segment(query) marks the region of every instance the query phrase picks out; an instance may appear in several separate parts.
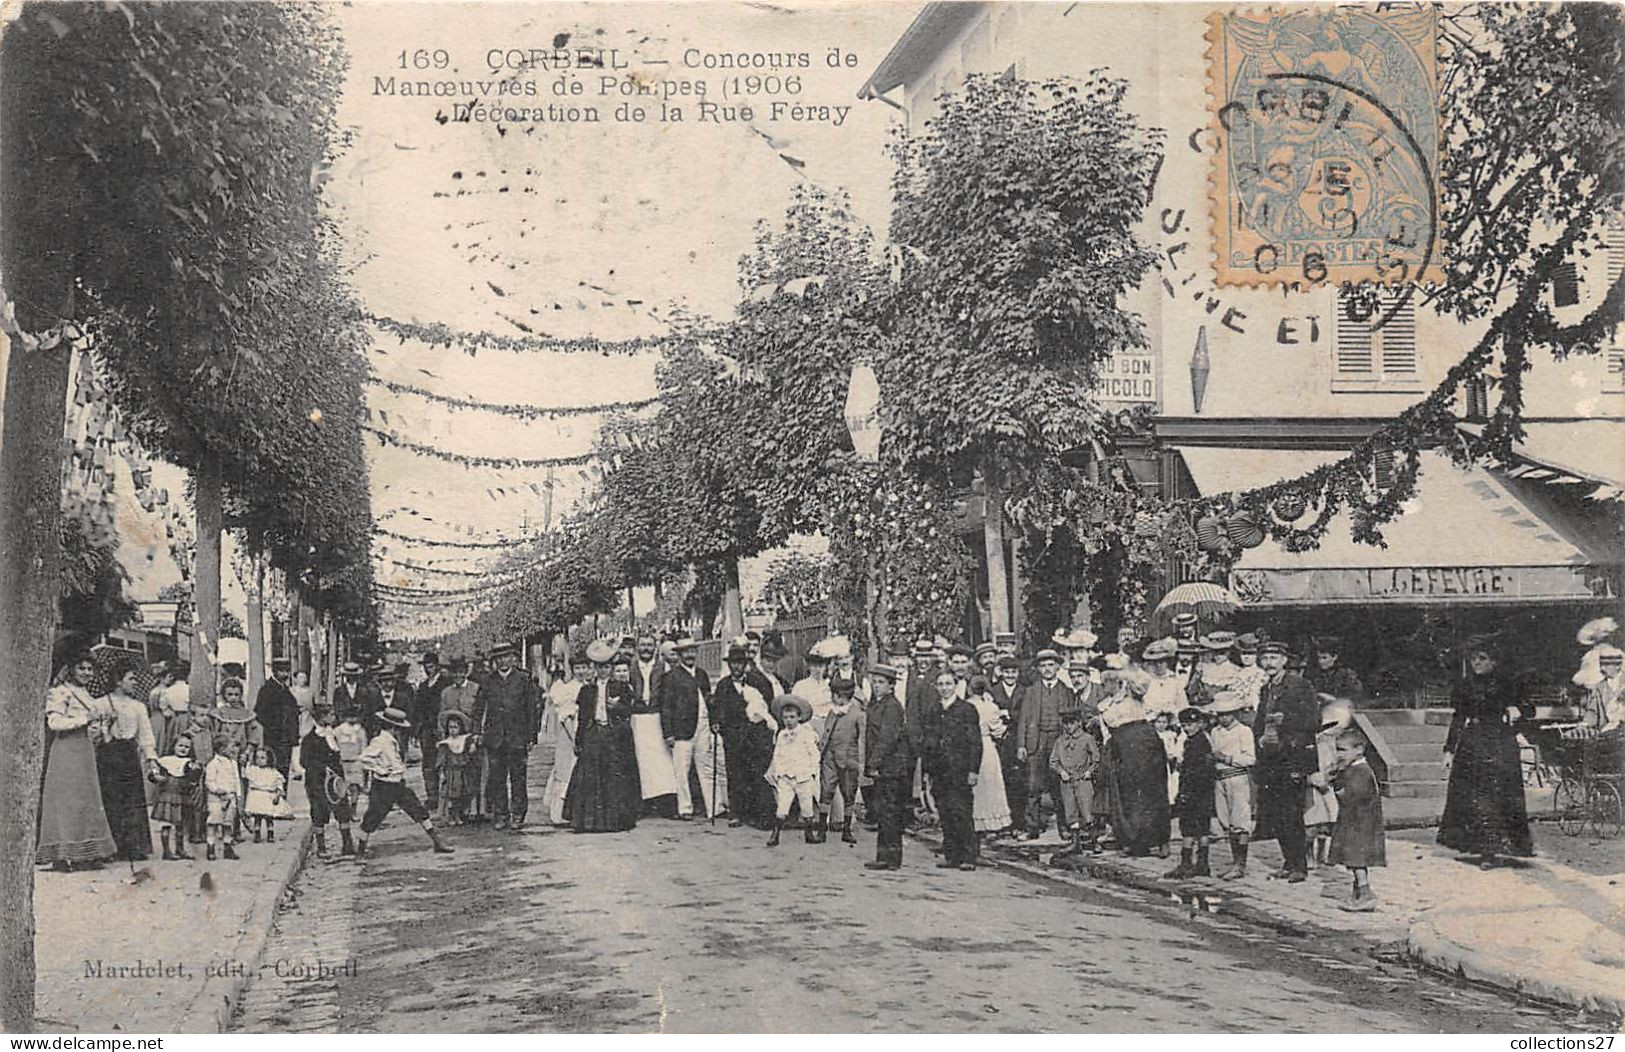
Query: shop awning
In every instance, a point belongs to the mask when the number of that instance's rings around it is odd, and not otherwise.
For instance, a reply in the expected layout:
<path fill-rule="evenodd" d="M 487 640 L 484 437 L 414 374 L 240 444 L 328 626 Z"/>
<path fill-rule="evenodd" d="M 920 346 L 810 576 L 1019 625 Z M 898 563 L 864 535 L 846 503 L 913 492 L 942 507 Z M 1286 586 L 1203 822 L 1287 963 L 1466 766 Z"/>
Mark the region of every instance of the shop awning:
<path fill-rule="evenodd" d="M 1527 423 L 1523 425 L 1524 439 L 1512 447 L 1516 456 L 1550 472 L 1547 476 L 1531 476 L 1540 481 L 1589 481 L 1598 483 L 1611 490 L 1603 496 L 1616 497 L 1625 487 L 1625 420 L 1602 419 Z M 1482 433 L 1483 424 L 1463 424 L 1461 429 L 1475 435 Z"/>
<path fill-rule="evenodd" d="M 1355 543 L 1347 511 L 1336 517 L 1317 549 L 1290 553 L 1271 541 L 1245 552 L 1234 567 L 1230 586 L 1248 605 L 1258 607 L 1353 604 L 1456 604 L 1589 601 L 1613 597 L 1609 574 L 1559 526 L 1543 518 L 1486 468 L 1459 469 L 1440 453 L 1423 452 L 1416 493 L 1399 518 L 1381 528 L 1387 548 Z M 1298 475 L 1347 455 L 1343 451 L 1178 447 L 1193 479 L 1204 494 L 1255 488 Z"/>

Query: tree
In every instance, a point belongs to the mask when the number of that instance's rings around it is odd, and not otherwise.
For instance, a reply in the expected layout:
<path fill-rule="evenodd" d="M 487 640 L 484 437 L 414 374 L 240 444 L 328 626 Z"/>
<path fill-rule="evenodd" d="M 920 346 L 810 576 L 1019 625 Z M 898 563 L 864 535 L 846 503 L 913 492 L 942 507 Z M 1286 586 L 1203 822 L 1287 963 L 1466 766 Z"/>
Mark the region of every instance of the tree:
<path fill-rule="evenodd" d="M 890 402 L 887 440 L 904 447 L 906 460 L 965 475 L 980 473 L 987 497 L 985 537 L 994 631 L 1008 629 L 1003 524 L 1008 477 L 1092 444 L 1100 429 L 1092 392 L 1102 362 L 1112 354 L 1145 345 L 1139 317 L 1121 306 L 1122 297 L 1141 282 L 1155 256 L 1136 234 L 1160 159 L 1160 134 L 1142 128 L 1121 103 L 1128 83 L 1094 74 L 1084 81 L 970 77 L 962 93 L 941 96 L 939 113 L 918 136 L 898 135 L 890 148 L 897 165 L 891 233 L 906 266 L 897 301 L 897 334 L 879 372 Z"/>

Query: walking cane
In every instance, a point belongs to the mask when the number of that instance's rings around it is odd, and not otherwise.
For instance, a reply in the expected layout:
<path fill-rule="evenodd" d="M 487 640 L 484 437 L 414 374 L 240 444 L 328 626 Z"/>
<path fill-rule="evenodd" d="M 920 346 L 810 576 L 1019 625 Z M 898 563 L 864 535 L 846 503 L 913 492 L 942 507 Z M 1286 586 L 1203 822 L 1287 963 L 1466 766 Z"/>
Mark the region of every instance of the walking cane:
<path fill-rule="evenodd" d="M 714 828 L 716 821 L 716 814 L 718 806 L 717 794 L 718 790 L 718 779 L 716 759 L 717 753 L 717 743 L 719 735 L 715 724 L 708 724 L 712 745 L 712 789 L 710 805 L 710 823 Z"/>

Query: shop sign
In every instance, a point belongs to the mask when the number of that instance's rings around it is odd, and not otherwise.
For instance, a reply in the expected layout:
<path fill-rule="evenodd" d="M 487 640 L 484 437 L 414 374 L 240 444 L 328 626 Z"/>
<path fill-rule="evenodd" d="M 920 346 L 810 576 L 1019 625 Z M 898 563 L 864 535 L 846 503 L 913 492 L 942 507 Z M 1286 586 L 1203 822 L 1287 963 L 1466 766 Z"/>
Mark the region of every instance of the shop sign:
<path fill-rule="evenodd" d="M 1112 354 L 1101 363 L 1099 380 L 1095 391 L 1096 397 L 1100 402 L 1122 404 L 1156 404 L 1158 400 L 1156 358 L 1149 354 Z"/>
<path fill-rule="evenodd" d="M 1278 605 L 1364 603 L 1450 604 L 1461 603 L 1611 599 L 1616 595 L 1609 575 L 1599 568 L 1583 566 L 1488 566 L 1480 567 L 1400 567 L 1353 569 L 1242 569 L 1232 573 L 1232 589 L 1249 605 Z"/>

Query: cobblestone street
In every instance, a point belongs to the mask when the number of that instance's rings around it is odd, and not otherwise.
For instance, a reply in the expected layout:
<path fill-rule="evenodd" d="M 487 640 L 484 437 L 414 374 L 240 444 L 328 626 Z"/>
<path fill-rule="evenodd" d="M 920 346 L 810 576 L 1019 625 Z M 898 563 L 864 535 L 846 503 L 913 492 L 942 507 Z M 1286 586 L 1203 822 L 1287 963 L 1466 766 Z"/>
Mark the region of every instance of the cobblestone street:
<path fill-rule="evenodd" d="M 1556 1018 L 1545 1011 L 1332 947 L 1260 934 L 1238 922 L 1189 915 L 1137 893 L 1102 885 L 1097 892 L 996 868 L 939 874 L 926 844 L 911 841 L 899 874 L 865 872 L 873 843 L 806 845 L 797 834 L 773 851 L 754 830 L 649 819 L 628 835 L 584 836 L 536 827 L 519 836 L 469 829 L 452 831 L 457 855 L 434 858 L 417 830 L 396 818 L 379 836 L 366 867 L 311 862 L 265 953 L 271 968 L 250 989 L 235 1028 L 241 1031 L 823 1031 L 1226 1031 L 1510 1032 Z M 356 975 L 326 978 L 286 975 L 319 962 L 337 968 L 354 958 Z M 546 776 L 546 762 L 532 765 L 535 799 Z"/>

